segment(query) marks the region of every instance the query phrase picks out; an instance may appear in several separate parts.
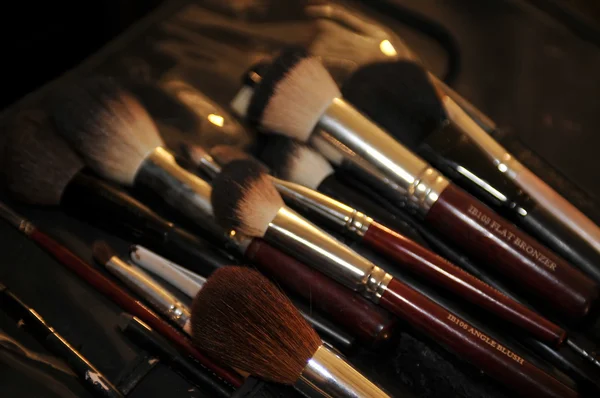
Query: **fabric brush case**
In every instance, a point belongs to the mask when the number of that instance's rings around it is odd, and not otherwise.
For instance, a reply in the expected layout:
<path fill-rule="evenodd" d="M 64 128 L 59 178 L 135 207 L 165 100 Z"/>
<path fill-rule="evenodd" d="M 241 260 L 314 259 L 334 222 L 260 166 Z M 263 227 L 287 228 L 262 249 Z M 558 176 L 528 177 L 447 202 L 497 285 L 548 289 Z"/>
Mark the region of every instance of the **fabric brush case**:
<path fill-rule="evenodd" d="M 0 132 L 2 140 L 10 121 L 22 111 L 42 107 L 46 94 L 70 79 L 97 74 L 114 76 L 137 96 L 149 110 L 169 148 L 178 153 L 181 142 L 192 142 L 209 148 L 218 144 L 229 144 L 253 151 L 257 134 L 231 115 L 228 104 L 239 88 L 242 75 L 260 58 L 271 55 L 287 44 L 301 44 L 320 56 L 340 84 L 350 72 L 367 63 L 393 59 L 380 48 L 385 40 L 394 47 L 397 58 L 417 55 L 436 75 L 443 76 L 447 63 L 446 54 L 437 42 L 424 33 L 370 7 L 370 2 L 342 1 L 317 2 L 261 0 L 230 2 L 216 0 L 194 1 L 167 1 L 77 67 L 18 101 L 0 114 Z M 594 211 L 600 192 L 600 173 L 593 163 L 600 138 L 595 134 L 600 53 L 594 45 L 579 38 L 555 20 L 523 2 L 462 0 L 450 2 L 396 0 L 384 2 L 410 8 L 445 26 L 460 46 L 462 69 L 452 87 L 499 124 L 499 139 L 558 189 L 572 183 L 581 192 L 570 199 Z M 132 397 L 211 397 L 211 393 L 189 382 L 124 336 L 117 327 L 121 309 L 90 287 L 5 222 L 0 222 L 4 258 L 0 265 L 0 280 L 34 308 L 112 381 Z M 400 321 L 395 337 L 381 348 L 357 347 L 347 355 L 350 362 L 394 397 L 511 397 L 510 386 L 502 385 L 445 350 L 438 344 Z M 353 247 L 433 299 L 457 312 L 482 330 L 516 348 L 522 355 L 593 398 L 600 393 L 593 383 L 559 371 L 509 327 L 477 309 L 440 291 L 354 243 Z M 42 364 L 28 361 L 0 347 L 0 397 L 90 397 L 76 380 Z M 91 255 L 91 242 L 104 238 L 124 255 L 129 244 L 65 214 L 59 208 L 44 208 L 14 203 L 2 191 L 0 198 L 100 270 Z M 260 398 L 300 396 L 292 389 L 251 378 L 232 396 Z M 45 350 L 0 312 L 0 332 L 39 354 Z M 439 250 L 397 215 L 389 214 L 389 221 L 402 232 L 434 250 Z M 597 332 L 587 329 L 576 331 L 595 344 Z M 453 256 L 469 265 L 468 257 L 450 247 Z M 155 208 L 161 213 L 171 215 L 166 209 Z M 569 357 L 576 364 L 580 359 Z"/>

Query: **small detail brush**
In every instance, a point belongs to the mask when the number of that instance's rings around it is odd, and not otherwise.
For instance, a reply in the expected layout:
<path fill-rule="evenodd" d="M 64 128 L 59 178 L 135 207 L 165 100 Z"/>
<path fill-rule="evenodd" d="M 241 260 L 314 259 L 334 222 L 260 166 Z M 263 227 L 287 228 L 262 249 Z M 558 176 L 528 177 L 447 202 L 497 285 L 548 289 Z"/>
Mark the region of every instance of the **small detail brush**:
<path fill-rule="evenodd" d="M 470 362 L 501 382 L 510 383 L 515 390 L 525 394 L 553 397 L 576 396 L 576 393 L 520 356 L 473 327 L 431 300 L 386 272 L 338 241 L 285 206 L 282 198 L 263 168 L 248 160 L 239 160 L 226 165 L 214 181 L 211 199 L 216 219 L 226 230 L 234 230 L 249 236 L 259 237 L 303 261 L 351 289 L 361 293 L 370 300 L 395 314 L 444 345 L 458 356 Z"/>
<path fill-rule="evenodd" d="M 152 189 L 172 207 L 205 231 L 223 246 L 237 250 L 256 263 L 262 263 L 262 269 L 270 268 L 277 278 L 304 298 L 309 299 L 315 298 L 314 305 L 330 316 L 338 324 L 365 341 L 388 340 L 394 317 L 322 276 L 299 262 L 293 261 L 260 241 L 232 235 L 214 222 L 210 200 L 211 187 L 207 182 L 180 167 L 172 156 L 162 145 L 162 141 L 156 128 L 147 112 L 135 98 L 111 80 L 99 78 L 79 82 L 78 86 L 57 95 L 53 115 L 58 131 L 80 154 L 91 168 L 113 182 L 129 185 L 144 185 Z"/>
<path fill-rule="evenodd" d="M 6 205 L 0 202 L 0 217 L 17 229 L 42 248 L 98 291 L 112 300 L 123 309 L 137 316 L 175 344 L 183 352 L 191 357 L 198 363 L 210 370 L 217 376 L 232 386 L 237 387 L 242 386 L 242 381 L 239 375 L 218 365 L 193 346 L 190 341 L 149 309 L 131 296 L 124 290 L 97 270 L 77 256 L 71 251 L 40 230 L 30 221 L 16 213 Z"/>
<path fill-rule="evenodd" d="M 369 176 L 369 182 L 388 195 L 399 206 L 405 206 L 423 218 L 428 225 L 437 230 L 468 253 L 493 266 L 529 294 L 561 311 L 562 315 L 571 319 L 580 319 L 586 316 L 597 301 L 599 294 L 598 285 L 580 271 L 569 264 L 444 177 L 439 172 L 398 142 L 343 99 L 339 89 L 330 74 L 318 59 L 310 56 L 302 48 L 285 48 L 274 60 L 255 87 L 245 86 L 232 103 L 232 107 L 252 124 L 267 132 L 285 135 L 303 142 L 330 139 L 350 149 L 368 168 L 359 177 Z"/>
<path fill-rule="evenodd" d="M 85 387 L 95 396 L 109 398 L 122 398 L 124 397 L 114 385 L 62 336 L 58 333 L 32 308 L 28 306 L 4 285 L 0 284 L 0 307 L 21 325 L 41 343 L 54 354 L 63 359 L 77 375 Z"/>
<path fill-rule="evenodd" d="M 289 300 L 277 288 L 258 272 L 245 267 L 227 267 L 216 271 L 196 297 L 192 306 L 192 334 L 194 342 L 232 367 L 272 382 L 291 385 L 308 397 L 389 397 L 381 389 L 367 379 L 335 352 L 325 347 L 317 334 L 297 311 Z"/>

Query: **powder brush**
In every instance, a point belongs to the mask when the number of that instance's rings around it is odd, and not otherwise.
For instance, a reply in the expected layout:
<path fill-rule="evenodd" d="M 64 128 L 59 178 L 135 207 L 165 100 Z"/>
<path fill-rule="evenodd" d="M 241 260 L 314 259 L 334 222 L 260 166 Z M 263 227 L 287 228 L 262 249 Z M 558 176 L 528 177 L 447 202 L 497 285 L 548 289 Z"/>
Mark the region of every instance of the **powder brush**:
<path fill-rule="evenodd" d="M 264 168 L 246 160 L 237 160 L 226 165 L 214 180 L 211 199 L 216 220 L 227 230 L 234 230 L 245 235 L 259 237 L 292 255 L 349 288 L 359 292 L 373 302 L 399 316 L 417 329 L 433 338 L 461 358 L 470 362 L 498 380 L 512 385 L 521 394 L 536 394 L 546 396 L 573 396 L 574 392 L 515 353 L 497 348 L 505 346 L 469 325 L 444 308 L 391 275 L 337 240 L 284 205 L 284 201 L 273 184 L 270 177 L 264 173 Z"/>
<path fill-rule="evenodd" d="M 213 274 L 194 299 L 192 306 L 192 334 L 194 343 L 219 357 L 219 359 L 242 371 L 272 382 L 291 385 L 307 397 L 389 397 L 380 388 L 368 380 L 338 354 L 323 345 L 319 337 L 286 297 L 270 282 L 258 272 L 245 267 L 232 266 L 220 269 Z"/>
<path fill-rule="evenodd" d="M 535 240 L 495 213 L 488 207 L 445 178 L 441 173 L 407 149 L 343 99 L 338 87 L 319 60 L 309 56 L 302 48 L 287 48 L 281 52 L 253 86 L 246 83 L 232 102 L 232 108 L 249 122 L 267 132 L 285 135 L 303 142 L 324 141 L 338 143 L 353 153 L 352 166 L 362 171 L 356 175 L 365 180 L 399 206 L 405 206 L 467 253 L 497 269 L 519 286 L 522 291 L 554 307 L 569 319 L 580 319 L 586 316 L 597 300 L 599 291 L 596 283 Z M 330 146 L 332 150 L 326 152 L 318 146 L 319 151 L 332 161 L 346 160 L 347 153 L 340 153 L 338 147 Z"/>
<path fill-rule="evenodd" d="M 82 80 L 76 87 L 70 86 L 56 93 L 52 115 L 58 132 L 79 154 L 90 168 L 112 182 L 128 186 L 143 186 L 152 190 L 170 206 L 191 223 L 197 225 L 214 243 L 245 256 L 298 295 L 306 299 L 314 299 L 314 305 L 331 317 L 333 321 L 361 339 L 370 343 L 388 340 L 394 326 L 394 318 L 368 301 L 272 247 L 259 239 L 250 239 L 232 235 L 214 222 L 210 200 L 211 186 L 204 180 L 178 165 L 173 156 L 163 145 L 162 140 L 149 114 L 137 99 L 111 79 L 98 77 Z"/>
<path fill-rule="evenodd" d="M 480 199 L 571 263 L 583 270 L 597 281 L 600 281 L 600 255 L 589 243 L 556 217 L 556 213 L 539 204 L 528 195 L 527 190 L 516 184 L 505 164 L 494 161 L 471 135 L 489 135 L 481 130 L 466 130 L 465 124 L 454 122 L 444 104 L 449 101 L 422 67 L 413 62 L 401 61 L 369 64 L 347 78 L 342 87 L 343 96 L 358 109 L 410 149 L 414 151 L 456 183 Z M 467 118 L 466 114 L 460 113 L 460 118 Z M 454 103 L 450 106 L 456 108 Z"/>

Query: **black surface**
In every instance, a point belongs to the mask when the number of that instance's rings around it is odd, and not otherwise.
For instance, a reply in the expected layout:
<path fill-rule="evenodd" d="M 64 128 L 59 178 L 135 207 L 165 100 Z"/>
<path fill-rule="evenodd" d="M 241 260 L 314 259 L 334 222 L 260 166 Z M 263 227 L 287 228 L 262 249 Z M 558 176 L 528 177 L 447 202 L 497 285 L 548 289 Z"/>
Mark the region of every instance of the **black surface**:
<path fill-rule="evenodd" d="M 551 17 L 523 2 L 510 0 L 398 0 L 404 5 L 434 18 L 454 34 L 461 51 L 462 68 L 454 86 L 458 91 L 495 120 L 503 129 L 515 134 L 564 174 L 596 198 L 600 197 L 600 176 L 596 166 L 597 124 L 600 54 L 596 45 L 582 39 Z M 209 145 L 218 142 L 247 146 L 251 141 L 232 120 L 227 135 L 153 85 L 158 79 L 180 79 L 209 94 L 219 103 L 207 113 L 226 105 L 239 83 L 239 78 L 259 55 L 276 49 L 288 37 L 284 33 L 270 41 L 201 26 L 215 20 L 204 14 L 186 19 L 194 9 L 188 10 L 145 31 L 154 21 L 143 22 L 125 35 L 136 40 L 121 39 L 77 72 L 83 74 L 98 70 L 123 76 L 149 106 L 172 149 L 184 138 Z M 142 354 L 116 327 L 121 309 L 96 293 L 5 223 L 0 222 L 1 243 L 4 254 L 0 267 L 0 280 L 36 309 L 117 385 L 137 362 Z M 425 339 L 417 338 L 409 330 L 403 332 L 381 361 L 382 352 L 363 352 L 352 358 L 372 378 L 424 397 L 485 396 L 510 396 L 510 391 L 490 382 L 485 376 L 461 363 L 444 359 L 447 355 Z M 20 209 L 91 262 L 90 242 L 103 236 L 125 253 L 127 243 L 110 237 L 53 209 L 36 209 L 29 207 Z M 24 373 L 15 360 L 0 361 L 0 392 L 2 396 L 69 396 L 50 391 L 57 386 L 33 372 Z M 162 365 L 158 365 L 131 393 L 130 397 L 208 397 Z M 444 73 L 446 55 L 436 42 L 410 29 L 398 27 L 404 38 L 434 72 Z M 0 316 L 0 328 L 38 350 L 42 349 L 22 335 L 6 317 Z M 61 37 L 84 37 L 95 25 L 79 21 Z M 240 13 L 240 20 L 252 21 L 266 18 L 268 7 Z M 75 380 L 58 377 L 77 397 L 87 396 Z M 309 24 L 298 36 L 298 42 L 311 41 L 315 28 Z M 173 2 L 154 19 L 161 20 L 181 7 Z M 343 76 L 344 65 L 335 57 L 329 57 L 337 76 Z M 37 66 L 50 53 L 29 54 Z M 293 19 L 287 9 L 277 9 L 283 19 Z M 226 55 L 232 62 L 221 62 Z M 226 3 L 213 1 L 222 8 Z M 31 79 L 27 87 L 36 86 Z M 383 15 L 381 21 L 391 22 Z"/>

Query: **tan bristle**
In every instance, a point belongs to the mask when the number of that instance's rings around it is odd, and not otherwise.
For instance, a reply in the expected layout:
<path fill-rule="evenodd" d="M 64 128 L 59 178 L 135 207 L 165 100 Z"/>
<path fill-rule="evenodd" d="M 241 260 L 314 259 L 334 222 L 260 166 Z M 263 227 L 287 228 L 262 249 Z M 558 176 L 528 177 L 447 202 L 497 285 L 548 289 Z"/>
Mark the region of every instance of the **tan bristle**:
<path fill-rule="evenodd" d="M 309 360 L 322 343 L 319 337 L 284 294 L 263 276 L 256 271 L 245 267 L 230 266 L 221 268 L 214 272 L 195 298 L 192 305 L 192 337 L 195 344 L 214 358 L 229 366 L 269 381 L 285 384 L 294 384 Z"/>
<path fill-rule="evenodd" d="M 138 170 L 148 155 L 156 148 L 165 145 L 154 122 L 144 107 L 132 94 L 121 87 L 110 78 L 90 78 L 56 93 L 56 97 L 52 104 L 53 108 L 52 114 L 59 132 L 84 159 L 88 165 L 101 175 L 120 184 L 133 185 Z"/>
<path fill-rule="evenodd" d="M 222 228 L 229 230 L 235 230 L 245 235 L 253 237 L 264 237 L 270 223 L 284 204 L 283 200 L 274 186 L 270 177 L 264 171 L 263 166 L 252 160 L 238 160 L 225 165 L 219 175 L 214 179 L 211 197 L 211 201 L 215 218 Z"/>
<path fill-rule="evenodd" d="M 274 88 L 273 94 L 267 103 L 261 118 L 261 123 L 264 128 L 270 131 L 283 134 L 303 142 L 307 141 L 321 116 L 334 99 L 341 96 L 339 88 L 329 73 L 318 59 L 314 57 L 308 57 L 300 60 Z"/>
<path fill-rule="evenodd" d="M 93 256 L 96 261 L 101 264 L 104 265 L 108 263 L 112 257 L 114 257 L 116 254 L 112 247 L 106 242 L 101 240 L 98 240 L 93 243 L 92 248 Z"/>

